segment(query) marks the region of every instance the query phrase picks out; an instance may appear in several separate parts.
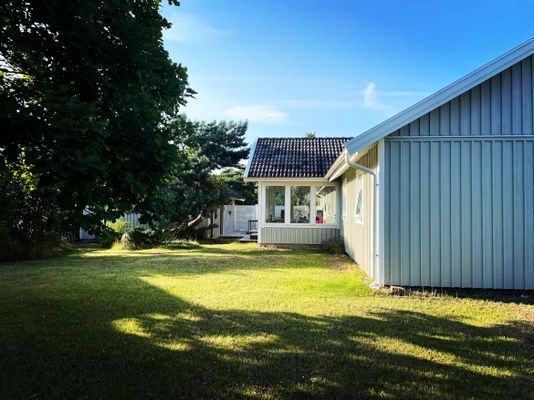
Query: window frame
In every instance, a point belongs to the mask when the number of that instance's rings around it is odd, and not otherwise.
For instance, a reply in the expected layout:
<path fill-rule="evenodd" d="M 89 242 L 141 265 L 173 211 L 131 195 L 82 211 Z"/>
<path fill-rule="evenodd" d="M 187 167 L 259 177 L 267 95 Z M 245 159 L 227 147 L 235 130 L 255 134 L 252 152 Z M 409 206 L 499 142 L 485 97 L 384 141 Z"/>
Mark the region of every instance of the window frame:
<path fill-rule="evenodd" d="M 333 186 L 336 190 L 336 194 L 335 198 L 336 206 L 336 211 L 339 204 L 341 187 L 338 183 L 333 182 L 315 181 L 311 181 L 305 182 L 296 180 L 294 181 L 281 181 L 274 180 L 266 182 L 262 182 L 261 185 L 260 213 L 259 218 L 263 227 L 277 227 L 322 228 L 341 228 L 340 214 L 336 213 L 336 222 L 333 224 L 318 224 L 315 222 L 316 218 L 316 186 Z M 291 223 L 291 187 L 295 186 L 300 187 L 306 187 L 310 188 L 310 222 L 302 223 Z M 285 187 L 285 200 L 284 204 L 285 214 L 284 222 L 267 222 L 267 188 L 272 187 Z"/>
<path fill-rule="evenodd" d="M 313 206 L 315 209 L 314 220 L 314 224 L 319 226 L 326 225 L 337 225 L 339 222 L 339 212 L 338 210 L 339 206 L 338 202 L 339 186 L 337 185 L 328 185 L 322 184 L 324 185 L 315 185 L 314 188 Z M 318 193 L 318 189 L 322 189 L 327 187 L 335 189 L 335 195 L 333 205 L 332 203 L 334 213 L 332 213 L 336 222 L 334 224 L 330 223 L 317 223 L 317 218 L 318 212 L 317 205 Z M 325 211 L 323 208 L 323 222 L 325 218 Z M 324 205 L 326 206 L 326 202 Z"/>
<path fill-rule="evenodd" d="M 356 188 L 354 202 L 354 218 L 356 223 L 363 224 L 364 220 L 363 215 L 365 207 L 364 195 L 363 174 L 359 173 L 356 178 Z M 359 208 L 359 212 L 357 211 L 358 205 L 358 200 L 360 197 L 361 194 L 361 203 Z"/>
<path fill-rule="evenodd" d="M 342 187 L 341 192 L 342 190 L 341 199 L 341 220 L 346 222 L 347 218 L 347 209 L 348 211 L 347 202 L 348 204 L 347 197 L 348 199 L 347 193 L 348 185 L 348 181 L 346 176 L 344 176 L 342 182 Z"/>
<path fill-rule="evenodd" d="M 263 192 L 263 208 L 262 212 L 263 214 L 262 219 L 262 223 L 271 225 L 276 226 L 284 225 L 287 221 L 287 189 L 285 185 L 277 184 L 273 184 L 271 185 L 265 185 Z M 267 221 L 267 189 L 270 187 L 281 188 L 284 195 L 284 201 L 283 205 L 284 209 L 284 219 L 279 222 Z"/>
<path fill-rule="evenodd" d="M 315 192 L 313 185 L 307 185 L 295 184 L 289 186 L 289 190 L 290 195 L 289 200 L 289 223 L 292 225 L 311 225 L 315 224 L 312 219 L 312 205 L 312 198 L 315 198 Z M 309 188 L 308 196 L 309 196 L 308 203 L 309 201 L 308 208 L 308 222 L 292 222 L 293 212 L 292 196 L 291 195 L 294 187 L 305 187 Z"/>

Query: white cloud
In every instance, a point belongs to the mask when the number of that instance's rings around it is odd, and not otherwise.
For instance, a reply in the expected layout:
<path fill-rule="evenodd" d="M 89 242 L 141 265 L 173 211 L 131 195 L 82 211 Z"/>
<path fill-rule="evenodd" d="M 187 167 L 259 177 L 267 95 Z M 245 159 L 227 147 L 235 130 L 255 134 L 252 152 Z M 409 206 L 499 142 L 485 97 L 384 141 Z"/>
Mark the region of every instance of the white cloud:
<path fill-rule="evenodd" d="M 253 122 L 276 123 L 286 122 L 288 119 L 288 115 L 284 112 L 271 105 L 252 105 L 248 106 L 237 106 L 226 109 L 223 113 L 227 116 L 235 119 L 246 120 Z"/>
<path fill-rule="evenodd" d="M 378 96 L 375 83 L 370 81 L 365 88 L 362 93 L 363 99 L 363 107 L 376 110 L 384 109 L 385 105 L 378 100 Z"/>
<path fill-rule="evenodd" d="M 419 91 L 378 91 L 375 82 L 369 82 L 362 92 L 362 104 L 364 108 L 375 110 L 384 110 L 388 116 L 394 114 L 400 109 L 404 108 L 416 100 L 426 97 L 430 93 Z M 383 99 L 387 99 L 387 103 L 382 102 Z M 411 103 L 406 103 L 408 98 Z"/>
<path fill-rule="evenodd" d="M 171 15 L 166 17 L 172 24 L 171 28 L 164 31 L 163 36 L 164 41 L 187 42 L 199 42 L 208 38 L 222 36 L 228 36 L 232 35 L 232 32 L 219 29 L 213 27 L 206 21 L 199 18 L 194 15 L 180 12 L 175 12 Z"/>

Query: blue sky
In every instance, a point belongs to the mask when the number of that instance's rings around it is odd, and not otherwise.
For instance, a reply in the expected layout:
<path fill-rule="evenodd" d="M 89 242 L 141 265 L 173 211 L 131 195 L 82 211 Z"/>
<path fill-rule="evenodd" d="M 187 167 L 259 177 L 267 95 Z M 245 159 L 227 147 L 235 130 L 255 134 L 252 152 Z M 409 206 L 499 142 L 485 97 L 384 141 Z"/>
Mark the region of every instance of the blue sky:
<path fill-rule="evenodd" d="M 188 67 L 190 85 L 199 93 L 183 111 L 192 119 L 212 120 L 228 119 L 249 121 L 248 140 L 270 136 L 303 136 L 306 131 L 314 131 L 319 136 L 355 136 L 414 103 L 534 35 L 534 0 L 482 1 L 387 1 L 251 0 L 183 0 L 180 7 L 163 6 L 162 13 L 173 23 L 173 27 L 164 33 L 164 43 L 172 59 Z"/>

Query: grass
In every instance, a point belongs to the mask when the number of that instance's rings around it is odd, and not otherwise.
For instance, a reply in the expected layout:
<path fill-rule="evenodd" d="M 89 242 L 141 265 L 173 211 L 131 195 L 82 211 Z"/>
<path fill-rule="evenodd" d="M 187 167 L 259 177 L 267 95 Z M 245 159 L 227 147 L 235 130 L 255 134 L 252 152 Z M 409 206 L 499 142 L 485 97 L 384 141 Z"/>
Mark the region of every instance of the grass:
<path fill-rule="evenodd" d="M 534 307 L 528 298 L 457 298 L 445 295 L 396 297 L 370 291 L 366 276 L 346 259 L 317 252 L 257 249 L 256 245 L 220 242 L 209 245 L 178 245 L 171 248 L 139 251 L 79 249 L 66 256 L 37 261 L 0 264 L 0 399 L 58 398 L 295 399 L 299 398 L 460 399 L 533 399 L 534 377 Z"/>

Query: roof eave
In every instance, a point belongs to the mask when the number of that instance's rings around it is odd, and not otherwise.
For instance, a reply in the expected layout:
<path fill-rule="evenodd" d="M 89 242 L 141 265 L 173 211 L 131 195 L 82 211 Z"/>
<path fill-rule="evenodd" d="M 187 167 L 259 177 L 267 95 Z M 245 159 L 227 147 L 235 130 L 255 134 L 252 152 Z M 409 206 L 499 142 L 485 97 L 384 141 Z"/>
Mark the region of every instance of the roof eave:
<path fill-rule="evenodd" d="M 349 169 L 349 165 L 346 161 L 346 156 L 347 150 L 343 148 L 343 150 L 334 163 L 325 176 L 330 182 L 334 181 L 341 176 Z M 366 147 L 350 156 L 351 160 L 352 161 L 356 162 L 362 158 L 366 154 L 367 154 L 371 146 L 366 146 Z"/>
<path fill-rule="evenodd" d="M 325 175 L 325 178 L 329 180 L 330 182 L 336 179 L 344 172 L 339 172 L 346 166 L 345 159 L 345 154 L 347 150 L 344 148 L 341 152 L 340 154 L 329 169 Z"/>
<path fill-rule="evenodd" d="M 244 179 L 246 180 L 247 176 L 248 178 L 249 171 L 253 158 L 255 152 L 256 146 L 258 139 L 256 139 L 253 144 L 249 153 L 249 154 L 246 167 L 244 173 Z"/>
<path fill-rule="evenodd" d="M 283 182 L 281 181 L 288 182 L 328 182 L 328 179 L 325 177 L 249 177 L 245 178 L 245 182 L 269 182 L 278 181 Z"/>

